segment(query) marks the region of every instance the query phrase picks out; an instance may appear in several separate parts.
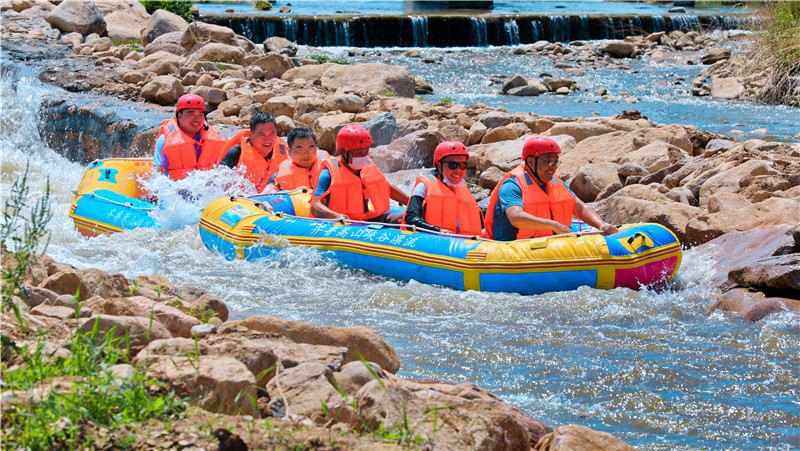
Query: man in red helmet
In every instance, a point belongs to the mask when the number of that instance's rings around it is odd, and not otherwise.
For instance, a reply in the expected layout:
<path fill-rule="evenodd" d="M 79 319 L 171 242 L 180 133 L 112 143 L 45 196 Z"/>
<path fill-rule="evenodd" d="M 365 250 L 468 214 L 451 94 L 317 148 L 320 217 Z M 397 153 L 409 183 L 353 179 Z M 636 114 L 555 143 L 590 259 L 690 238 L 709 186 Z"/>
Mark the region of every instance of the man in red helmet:
<path fill-rule="evenodd" d="M 205 114 L 206 110 L 203 98 L 195 94 L 185 94 L 179 98 L 176 104 L 176 112 L 175 117 L 162 121 L 156 143 L 154 157 L 154 167 L 168 175 L 172 180 L 179 180 L 185 178 L 191 171 L 212 169 L 216 163 L 216 157 L 226 140 L 206 123 Z"/>
<path fill-rule="evenodd" d="M 409 199 L 407 194 L 388 182 L 383 174 L 368 156 L 369 148 L 374 142 L 366 128 L 359 125 L 346 125 L 339 130 L 336 140 L 336 148 L 340 155 L 327 161 L 320 173 L 311 204 L 311 213 L 317 218 L 337 218 L 364 221 L 387 222 L 398 222 L 403 214 L 390 214 L 390 198 L 406 206 Z"/>
<path fill-rule="evenodd" d="M 409 225 L 424 229 L 467 235 L 482 235 L 482 220 L 480 208 L 464 182 L 469 154 L 464 144 L 456 141 L 444 141 L 437 146 L 434 153 L 434 168 L 431 172 L 419 176 L 412 191 L 404 222 Z"/>
<path fill-rule="evenodd" d="M 522 164 L 505 175 L 494 189 L 491 195 L 486 214 L 486 236 L 495 240 L 504 241 L 569 233 L 573 215 L 606 234 L 618 232 L 616 227 L 603 221 L 598 214 L 574 195 L 556 174 L 560 151 L 559 145 L 549 137 L 535 136 L 524 142 L 522 154 Z"/>

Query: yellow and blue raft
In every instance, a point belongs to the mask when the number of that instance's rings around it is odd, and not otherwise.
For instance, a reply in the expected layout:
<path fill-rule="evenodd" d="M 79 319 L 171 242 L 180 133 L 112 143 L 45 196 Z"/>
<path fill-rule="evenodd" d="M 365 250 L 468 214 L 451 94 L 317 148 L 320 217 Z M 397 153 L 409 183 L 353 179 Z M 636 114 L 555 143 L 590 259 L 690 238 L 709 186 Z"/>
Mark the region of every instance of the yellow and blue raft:
<path fill-rule="evenodd" d="M 644 223 L 622 226 L 620 232 L 607 236 L 595 233 L 587 233 L 504 242 L 402 229 L 387 225 L 308 218 L 308 193 L 278 193 L 247 198 L 220 198 L 208 205 L 202 213 L 199 226 L 201 237 L 206 247 L 230 259 L 254 260 L 268 257 L 286 245 L 303 246 L 328 251 L 332 257 L 349 266 L 392 278 L 445 286 L 460 290 L 476 290 L 494 292 L 513 292 L 527 295 L 576 289 L 583 286 L 605 289 L 624 287 L 633 289 L 661 284 L 671 279 L 679 268 L 682 255 L 680 242 L 672 232 L 658 224 Z"/>
<path fill-rule="evenodd" d="M 111 158 L 102 160 L 95 160 L 87 166 L 77 189 L 70 210 L 70 215 L 80 233 L 89 237 L 143 227 L 148 228 L 156 227 L 156 221 L 149 215 L 154 207 L 153 203 L 143 199 L 146 194 L 139 181 L 142 176 L 150 172 L 153 167 L 151 158 Z"/>

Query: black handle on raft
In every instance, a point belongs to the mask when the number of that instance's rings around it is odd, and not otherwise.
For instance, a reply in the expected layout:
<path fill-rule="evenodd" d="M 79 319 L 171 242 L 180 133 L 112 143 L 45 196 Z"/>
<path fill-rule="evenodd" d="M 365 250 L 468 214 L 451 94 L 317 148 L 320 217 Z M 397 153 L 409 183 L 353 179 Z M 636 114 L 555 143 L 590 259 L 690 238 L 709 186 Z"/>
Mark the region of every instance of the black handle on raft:
<path fill-rule="evenodd" d="M 632 236 L 627 239 L 628 246 L 632 246 L 636 239 L 641 238 L 646 241 L 644 242 L 646 243 L 647 236 L 640 232 L 635 232 Z M 646 244 L 642 244 L 645 245 L 646 247 Z"/>

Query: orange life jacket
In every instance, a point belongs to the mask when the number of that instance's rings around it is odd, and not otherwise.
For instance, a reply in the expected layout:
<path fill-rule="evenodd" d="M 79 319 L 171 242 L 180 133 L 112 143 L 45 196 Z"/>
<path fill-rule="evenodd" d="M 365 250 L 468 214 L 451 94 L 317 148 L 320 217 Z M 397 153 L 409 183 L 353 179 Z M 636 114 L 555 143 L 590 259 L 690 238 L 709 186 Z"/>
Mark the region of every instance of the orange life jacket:
<path fill-rule="evenodd" d="M 331 183 L 328 191 L 313 199 L 312 203 L 317 202 L 329 194 L 328 208 L 334 211 L 346 215 L 353 220 L 366 220 L 376 218 L 390 209 L 390 186 L 384 175 L 373 162 L 362 169 L 358 175 L 344 165 L 340 157 L 334 159 L 330 159 L 325 162 L 325 167 L 329 170 L 331 177 Z M 368 201 L 372 208 L 368 210 Z"/>
<path fill-rule="evenodd" d="M 426 186 L 426 196 L 423 202 L 423 206 L 425 213 L 424 220 L 429 224 L 452 231 L 459 234 L 470 235 L 481 235 L 481 210 L 477 203 L 465 184 L 457 185 L 451 188 L 431 173 L 420 175 L 414 185 L 421 183 Z"/>
<path fill-rule="evenodd" d="M 525 178 L 525 170 L 523 164 L 505 175 L 493 190 L 486 212 L 485 225 L 487 237 L 493 238 L 494 211 L 499 198 L 499 191 L 503 183 L 511 177 L 515 177 L 521 188 L 523 205 L 523 210 L 527 213 L 540 218 L 551 219 L 569 227 L 576 210 L 576 203 L 575 198 L 558 176 L 554 176 L 547 184 L 545 193 L 537 183 L 528 184 Z M 527 230 L 519 229 L 516 239 L 521 239 L 545 236 L 549 236 L 554 233 L 549 230 Z"/>
<path fill-rule="evenodd" d="M 218 161 L 221 161 L 230 149 L 237 145 L 241 147 L 241 154 L 236 168 L 246 167 L 245 177 L 255 185 L 258 192 L 263 190 L 272 174 L 277 171 L 281 163 L 288 158 L 287 148 L 285 143 L 282 138 L 277 137 L 274 144 L 268 160 L 250 145 L 249 139 L 250 135 L 250 129 L 240 131 L 224 145 L 224 151 L 219 153 Z"/>
<path fill-rule="evenodd" d="M 206 129 L 202 128 L 200 132 L 200 139 L 201 151 L 198 159 L 194 146 L 196 142 L 194 137 L 180 129 L 175 117 L 161 121 L 159 135 L 165 135 L 165 142 L 161 153 L 166 157 L 168 166 L 164 168 L 171 179 L 176 180 L 184 179 L 193 170 L 211 170 L 217 163 L 216 157 L 220 149 L 225 143 L 225 139 L 212 128 Z"/>
<path fill-rule="evenodd" d="M 287 191 L 302 187 L 307 187 L 311 189 L 315 189 L 318 181 L 318 177 L 324 163 L 328 158 L 327 152 L 318 150 L 316 159 L 310 168 L 305 168 L 298 166 L 291 161 L 291 158 L 287 159 L 280 164 L 275 181 L 275 185 L 277 189 Z"/>

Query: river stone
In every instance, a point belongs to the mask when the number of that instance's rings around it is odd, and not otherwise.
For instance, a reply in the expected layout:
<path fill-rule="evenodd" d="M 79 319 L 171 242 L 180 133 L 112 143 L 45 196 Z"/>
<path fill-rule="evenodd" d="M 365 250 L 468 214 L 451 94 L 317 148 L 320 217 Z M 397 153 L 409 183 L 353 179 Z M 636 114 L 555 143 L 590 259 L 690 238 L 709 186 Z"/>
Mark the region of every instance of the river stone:
<path fill-rule="evenodd" d="M 406 67 L 375 63 L 360 63 L 347 65 L 335 65 L 324 72 L 320 80 L 322 87 L 332 90 L 342 89 L 347 91 L 364 92 L 375 94 L 410 98 L 414 97 L 415 87 L 414 78 Z"/>
<path fill-rule="evenodd" d="M 158 9 L 150 17 L 147 22 L 141 30 L 140 34 L 142 46 L 146 46 L 152 42 L 157 38 L 163 35 L 174 32 L 180 32 L 181 36 L 188 26 L 188 24 L 183 18 L 178 15 L 166 10 Z"/>
<path fill-rule="evenodd" d="M 374 380 L 376 376 L 382 379 L 386 377 L 386 374 L 380 366 L 373 362 L 364 362 L 358 361 L 348 363 L 342 366 L 340 371 L 333 373 L 333 377 L 338 387 L 351 396 L 355 394 L 361 387 Z"/>
<path fill-rule="evenodd" d="M 724 49 L 715 47 L 715 48 L 708 49 L 706 53 L 701 58 L 701 63 L 707 65 L 713 64 L 719 61 L 725 60 L 731 57 L 731 51 Z"/>
<path fill-rule="evenodd" d="M 241 65 L 245 57 L 245 52 L 241 48 L 221 43 L 211 42 L 200 47 L 189 56 L 187 61 L 205 61 L 231 63 Z"/>
<path fill-rule="evenodd" d="M 618 167 L 615 163 L 607 162 L 589 164 L 582 166 L 576 173 L 569 183 L 570 190 L 579 198 L 585 202 L 593 202 L 599 194 L 613 184 L 619 184 Z"/>
<path fill-rule="evenodd" d="M 611 41 L 602 46 L 602 51 L 605 53 L 615 58 L 630 58 L 634 53 L 636 49 L 633 44 L 625 41 Z"/>
<path fill-rule="evenodd" d="M 687 223 L 686 232 L 688 243 L 698 244 L 706 242 L 722 235 L 736 231 L 742 231 L 785 224 L 792 225 L 800 224 L 800 200 L 774 197 L 736 210 L 727 210 L 700 216 Z"/>
<path fill-rule="evenodd" d="M 77 271 L 72 269 L 66 269 L 49 276 L 39 284 L 39 287 L 47 289 L 59 294 L 63 294 L 72 296 L 76 296 L 82 301 L 92 296 L 92 291 L 81 279 Z"/>
<path fill-rule="evenodd" d="M 510 89 L 507 92 L 508 95 L 517 96 L 539 96 L 542 92 L 536 86 L 528 85 Z"/>
<path fill-rule="evenodd" d="M 193 53 L 200 48 L 211 43 L 216 43 L 238 48 L 239 44 L 233 31 L 227 27 L 195 21 L 186 27 L 180 43 L 186 50 L 188 54 Z"/>
<path fill-rule="evenodd" d="M 614 128 L 604 124 L 593 122 L 580 121 L 576 122 L 560 122 L 556 123 L 546 132 L 551 135 L 570 135 L 578 142 L 579 142 L 589 137 L 601 135 L 614 132 Z"/>
<path fill-rule="evenodd" d="M 527 80 L 521 75 L 517 74 L 503 84 L 501 91 L 503 93 L 507 93 L 513 89 L 522 87 L 527 86 Z M 538 94 L 532 94 L 537 96 Z"/>
<path fill-rule="evenodd" d="M 778 297 L 767 297 L 762 293 L 749 290 L 745 288 L 736 288 L 725 293 L 718 298 L 715 304 L 708 309 L 708 313 L 720 310 L 734 313 L 738 316 L 747 321 L 756 322 L 773 313 L 789 311 L 794 312 L 800 312 L 800 301 Z"/>
<path fill-rule="evenodd" d="M 351 94 L 334 94 L 332 95 L 326 96 L 324 106 L 329 111 L 336 111 L 336 110 L 348 113 L 359 113 L 363 111 L 365 107 L 365 102 L 361 97 Z"/>
<path fill-rule="evenodd" d="M 347 406 L 347 402 L 336 389 L 332 383 L 333 377 L 331 370 L 327 366 L 317 362 L 305 362 L 296 367 L 280 371 L 267 385 L 267 391 L 272 401 L 270 403 L 271 411 L 275 414 L 283 413 L 282 417 L 289 413 L 306 417 L 321 424 L 328 420 L 322 410 L 324 405 L 328 411 L 341 409 Z"/>
<path fill-rule="evenodd" d="M 370 153 L 376 165 L 384 172 L 393 172 L 406 169 L 413 169 L 433 166 L 433 153 L 437 145 L 445 139 L 438 131 L 421 130 L 406 135 L 393 141 L 387 145 L 375 147 Z"/>
<path fill-rule="evenodd" d="M 708 202 L 708 197 L 713 194 L 725 191 L 735 193 L 740 192 L 742 180 L 749 176 L 754 176 L 767 175 L 774 176 L 778 174 L 772 162 L 764 160 L 749 160 L 739 165 L 728 168 L 707 179 L 700 187 L 699 192 L 700 205 L 706 205 Z"/>
<path fill-rule="evenodd" d="M 140 2 L 132 0 L 106 0 L 101 2 L 96 3 L 106 23 L 107 36 L 116 42 L 127 43 L 132 40 L 140 40 L 140 31 L 148 22 L 150 16 Z"/>
<path fill-rule="evenodd" d="M 178 79 L 170 75 L 161 75 L 156 77 L 142 88 L 141 95 L 146 100 L 161 105 L 174 105 L 179 97 L 185 93 L 184 87 Z"/>
<path fill-rule="evenodd" d="M 136 67 L 143 72 L 149 72 L 158 75 L 170 75 L 178 72 L 185 59 L 186 58 L 164 51 L 158 51 L 158 52 L 148 55 L 143 58 L 136 63 Z"/>
<path fill-rule="evenodd" d="M 711 95 L 713 98 L 728 99 L 736 99 L 740 96 L 745 93 L 746 89 L 739 79 L 735 77 L 726 77 L 724 78 L 712 78 Z"/>
<path fill-rule="evenodd" d="M 145 317 L 129 316 L 115 316 L 102 314 L 87 319 L 82 322 L 78 330 L 81 332 L 91 332 L 96 326 L 99 330 L 97 341 L 99 343 L 103 342 L 107 333 L 112 333 L 115 338 L 123 339 L 130 344 L 131 352 L 134 354 L 146 346 L 150 341 L 159 339 L 170 338 L 170 333 L 158 322 Z"/>
<path fill-rule="evenodd" d="M 487 129 L 486 125 L 479 121 L 475 121 L 469 129 L 468 134 L 467 141 L 464 143 L 469 146 L 480 143 L 486 133 Z"/>
<path fill-rule="evenodd" d="M 361 124 L 364 128 L 368 130 L 374 142 L 375 146 L 385 145 L 390 143 L 398 130 L 396 117 L 392 113 L 388 112 L 384 112 Z"/>
<path fill-rule="evenodd" d="M 509 124 L 509 125 L 504 126 L 490 129 L 486 132 L 481 141 L 481 144 L 489 144 L 502 141 L 508 141 L 517 139 L 519 135 L 516 129 Z"/>
<path fill-rule="evenodd" d="M 484 114 L 479 117 L 479 121 L 485 125 L 489 129 L 500 127 L 507 125 L 511 123 L 513 119 L 512 115 L 508 113 L 496 111 L 492 111 Z"/>
<path fill-rule="evenodd" d="M 322 63 L 324 64 L 309 65 L 305 65 L 298 67 L 291 68 L 283 73 L 281 76 L 282 80 L 292 81 L 300 79 L 316 84 L 320 84 L 322 75 L 337 64 L 331 63 Z"/>
<path fill-rule="evenodd" d="M 605 432 L 596 431 L 584 426 L 576 425 L 569 425 L 557 428 L 540 439 L 535 447 L 539 451 L 591 451 L 595 450 L 614 451 L 633 451 L 636 449 L 628 445 L 618 438 Z"/>
<path fill-rule="evenodd" d="M 283 54 L 290 57 L 294 57 L 297 52 L 297 48 L 296 44 L 283 37 L 275 36 L 267 39 L 262 43 L 266 52 L 273 52 Z"/>
<path fill-rule="evenodd" d="M 264 79 L 281 78 L 283 74 L 294 67 L 290 59 L 285 55 L 277 53 L 267 53 L 249 64 L 252 66 L 256 66 L 264 70 Z"/>
<path fill-rule="evenodd" d="M 795 253 L 788 255 L 779 255 L 762 259 L 745 267 L 732 269 L 728 274 L 729 280 L 739 286 L 749 287 L 765 291 L 777 290 L 777 292 L 794 293 L 800 293 L 800 253 Z"/>
<path fill-rule="evenodd" d="M 49 12 L 45 19 L 49 24 L 63 32 L 77 32 L 84 35 L 93 33 L 102 34 L 106 32 L 106 23 L 97 7 L 94 3 L 81 0 L 65 0 Z"/>

